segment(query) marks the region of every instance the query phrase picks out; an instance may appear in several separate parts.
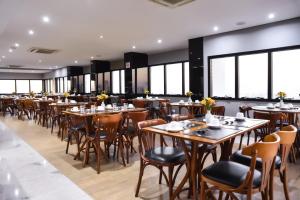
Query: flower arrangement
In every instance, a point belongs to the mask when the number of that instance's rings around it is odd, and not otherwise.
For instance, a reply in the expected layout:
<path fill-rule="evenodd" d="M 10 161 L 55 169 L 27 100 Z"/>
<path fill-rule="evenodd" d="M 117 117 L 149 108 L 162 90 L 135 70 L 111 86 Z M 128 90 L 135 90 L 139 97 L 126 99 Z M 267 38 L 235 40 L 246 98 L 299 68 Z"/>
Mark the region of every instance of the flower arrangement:
<path fill-rule="evenodd" d="M 148 89 L 144 89 L 144 94 L 149 95 L 149 93 L 150 93 Z"/>
<path fill-rule="evenodd" d="M 43 95 L 43 96 L 47 96 L 46 97 L 50 94 L 48 92 L 44 92 Z"/>
<path fill-rule="evenodd" d="M 34 97 L 35 95 L 36 94 L 32 91 L 30 91 L 29 95 L 30 97 Z"/>
<path fill-rule="evenodd" d="M 216 101 L 215 103 L 215 100 L 209 97 L 205 98 L 201 101 L 202 106 L 203 104 L 207 110 L 211 110 L 212 106 L 215 105 Z"/>
<path fill-rule="evenodd" d="M 282 91 L 280 91 L 277 93 L 277 97 L 278 96 L 280 100 L 282 100 L 286 97 L 286 93 Z"/>
<path fill-rule="evenodd" d="M 107 96 L 105 89 L 104 92 L 103 90 L 101 94 L 97 96 L 97 99 L 101 101 L 106 101 L 104 100 L 108 99 L 108 94 Z"/>
<path fill-rule="evenodd" d="M 71 95 L 70 94 L 69 92 L 64 92 L 64 94 L 63 94 L 65 98 L 67 98 Z"/>
<path fill-rule="evenodd" d="M 190 91 L 188 91 L 186 94 L 186 96 L 190 97 L 194 94 Z"/>

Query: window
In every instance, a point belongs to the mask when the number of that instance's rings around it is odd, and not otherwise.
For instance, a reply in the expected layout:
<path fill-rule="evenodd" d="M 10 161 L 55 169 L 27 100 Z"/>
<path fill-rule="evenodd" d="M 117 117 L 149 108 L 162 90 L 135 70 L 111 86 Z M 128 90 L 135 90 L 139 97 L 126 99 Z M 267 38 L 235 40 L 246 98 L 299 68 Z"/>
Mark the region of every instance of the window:
<path fill-rule="evenodd" d="M 15 80 L 0 80 L 0 94 L 10 94 L 14 92 L 15 92 Z"/>
<path fill-rule="evenodd" d="M 189 66 L 189 62 L 185 62 L 184 65 L 184 86 L 185 86 L 184 90 L 184 94 L 186 94 L 189 90 L 190 92 L 190 76 L 189 71 L 190 73 Z"/>
<path fill-rule="evenodd" d="M 97 88 L 98 86 L 98 90 L 99 92 L 103 91 L 103 73 L 99 73 L 97 76 L 98 81 L 98 85 Z"/>
<path fill-rule="evenodd" d="M 78 76 L 79 88 L 79 89 L 78 93 L 84 93 L 84 77 L 85 76 L 82 75 Z"/>
<path fill-rule="evenodd" d="M 51 86 L 51 90 L 50 93 L 56 92 L 55 91 L 55 83 L 54 79 L 51 79 L 50 82 Z"/>
<path fill-rule="evenodd" d="M 35 93 L 41 93 L 39 92 L 43 91 L 43 85 L 42 80 L 30 80 L 30 90 Z"/>
<path fill-rule="evenodd" d="M 136 93 L 135 88 L 136 84 L 135 79 L 135 74 L 136 70 L 134 69 L 132 69 L 132 92 L 135 94 Z"/>
<path fill-rule="evenodd" d="M 59 86 L 59 93 L 63 93 L 64 91 L 64 80 L 61 76 L 61 78 L 59 78 L 60 85 Z"/>
<path fill-rule="evenodd" d="M 170 64 L 166 65 L 166 94 L 174 95 L 178 94 L 182 94 L 182 63 L 177 63 L 173 64 Z"/>
<path fill-rule="evenodd" d="M 261 53 L 259 54 L 255 54 L 240 56 L 238 57 L 239 61 L 239 97 L 254 98 L 267 98 L 268 96 L 268 54 L 266 53 Z"/>
<path fill-rule="evenodd" d="M 109 93 L 111 88 L 110 87 L 110 72 L 105 72 L 104 75 L 104 90 Z"/>
<path fill-rule="evenodd" d="M 68 78 L 66 77 L 64 77 L 64 92 L 67 92 L 68 90 Z"/>
<path fill-rule="evenodd" d="M 137 73 L 137 92 L 138 94 L 142 94 L 144 93 L 144 89 L 148 89 L 148 68 L 146 67 L 142 68 L 138 68 L 136 69 Z M 135 78 L 134 75 L 133 78 Z"/>
<path fill-rule="evenodd" d="M 121 93 L 124 94 L 125 94 L 125 70 L 121 70 Z"/>
<path fill-rule="evenodd" d="M 85 93 L 90 93 L 91 91 L 91 78 L 90 74 L 85 74 L 84 77 L 85 84 L 84 85 L 85 89 L 84 90 Z"/>
<path fill-rule="evenodd" d="M 120 93 L 120 73 L 117 69 L 117 71 L 112 71 L 112 93 L 116 94 Z"/>
<path fill-rule="evenodd" d="M 235 97 L 235 58 L 233 57 L 226 57 L 224 58 L 215 58 L 210 60 L 211 72 L 211 96 L 222 97 Z"/>
<path fill-rule="evenodd" d="M 31 92 L 29 90 L 29 80 L 16 80 L 16 84 L 17 88 L 16 86 L 17 90 L 17 93 L 27 93 Z"/>
<path fill-rule="evenodd" d="M 299 79 L 300 69 L 300 49 L 295 49 L 297 50 L 289 50 L 274 52 L 272 54 L 272 62 L 273 72 L 272 83 L 273 87 L 272 98 L 276 98 L 279 91 L 284 91 L 287 95 L 288 98 L 298 98 L 299 100 L 300 89 L 300 85 L 296 81 L 300 80 Z"/>
<path fill-rule="evenodd" d="M 150 67 L 150 82 L 151 94 L 164 94 L 164 65 L 157 65 L 159 66 L 154 66 Z"/>

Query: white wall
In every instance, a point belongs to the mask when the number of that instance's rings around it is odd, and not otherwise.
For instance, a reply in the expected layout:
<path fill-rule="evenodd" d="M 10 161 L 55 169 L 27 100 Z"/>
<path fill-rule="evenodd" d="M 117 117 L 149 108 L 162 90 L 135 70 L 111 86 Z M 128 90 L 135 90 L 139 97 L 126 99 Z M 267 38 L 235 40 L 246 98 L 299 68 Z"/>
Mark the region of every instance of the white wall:
<path fill-rule="evenodd" d="M 204 87 L 205 97 L 208 93 L 208 56 L 224 54 L 241 52 L 257 50 L 273 48 L 289 46 L 300 45 L 300 18 L 295 19 L 255 27 L 212 36 L 204 37 L 204 81 L 205 89 Z M 218 103 L 226 106 L 226 114 L 230 115 L 235 114 L 238 110 L 239 105 L 244 104 L 259 104 L 255 102 L 239 102 L 221 101 Z"/>

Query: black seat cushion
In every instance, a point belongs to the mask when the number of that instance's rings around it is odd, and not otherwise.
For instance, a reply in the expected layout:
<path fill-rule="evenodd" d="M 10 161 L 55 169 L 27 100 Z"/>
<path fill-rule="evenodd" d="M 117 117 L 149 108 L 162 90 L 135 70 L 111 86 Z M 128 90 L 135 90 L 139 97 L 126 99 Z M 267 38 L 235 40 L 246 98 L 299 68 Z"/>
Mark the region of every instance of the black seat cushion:
<path fill-rule="evenodd" d="M 185 159 L 185 155 L 183 151 L 181 149 L 172 147 L 158 147 L 151 150 L 146 151 L 144 156 L 150 160 L 153 160 L 158 162 L 169 163 L 179 163 L 184 161 Z"/>
<path fill-rule="evenodd" d="M 239 150 L 232 154 L 231 159 L 232 161 L 243 164 L 249 166 L 250 166 L 251 160 L 251 156 L 244 155 L 242 154 L 242 150 Z M 279 169 L 281 164 L 281 160 L 280 156 L 277 155 L 275 159 L 275 169 Z M 256 163 L 256 169 L 259 169 L 259 171 L 262 167 L 262 162 L 261 158 L 257 158 Z"/>
<path fill-rule="evenodd" d="M 202 175 L 210 179 L 226 185 L 228 185 L 235 188 L 240 186 L 245 180 L 248 172 L 250 168 L 249 167 L 235 162 L 229 161 L 222 161 L 215 163 L 206 168 L 202 171 Z M 260 186 L 261 180 L 261 173 L 257 170 L 254 171 L 253 182 L 253 187 L 256 188 Z"/>
<path fill-rule="evenodd" d="M 136 133 L 136 131 L 134 127 L 132 126 L 128 126 L 127 129 L 126 133 L 129 135 L 135 135 Z"/>
<path fill-rule="evenodd" d="M 100 139 L 105 139 L 107 137 L 107 133 L 105 132 L 100 132 Z M 91 131 L 88 135 L 90 137 L 95 137 L 96 132 L 95 131 Z"/>

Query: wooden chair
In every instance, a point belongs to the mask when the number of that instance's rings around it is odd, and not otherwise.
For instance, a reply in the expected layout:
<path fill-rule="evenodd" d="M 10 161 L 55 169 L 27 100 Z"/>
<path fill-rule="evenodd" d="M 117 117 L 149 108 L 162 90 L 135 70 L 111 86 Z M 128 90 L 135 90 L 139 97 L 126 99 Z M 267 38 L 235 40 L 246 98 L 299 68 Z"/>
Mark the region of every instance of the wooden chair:
<path fill-rule="evenodd" d="M 201 199 L 206 199 L 208 194 L 212 195 L 210 191 L 215 189 L 220 190 L 219 199 L 222 199 L 223 192 L 227 193 L 226 198 L 238 199 L 234 193 L 247 194 L 247 200 L 252 200 L 252 194 L 255 193 L 260 192 L 262 196 L 262 199 L 268 199 L 269 192 L 271 193 L 269 189 L 269 181 L 273 174 L 274 168 L 274 162 L 279 146 L 280 138 L 277 134 L 273 133 L 273 134 L 265 136 L 262 142 L 255 143 L 243 149 L 242 153 L 245 155 L 251 156 L 251 162 L 250 167 L 242 164 L 231 161 L 221 161 L 213 164 L 206 168 L 202 171 L 201 182 Z M 261 159 L 262 167 L 261 171 L 255 169 L 257 157 Z M 212 187 L 208 188 L 208 184 L 212 185 Z"/>
<path fill-rule="evenodd" d="M 290 125 L 283 127 L 279 132 L 278 130 L 277 134 L 280 138 L 280 144 L 279 153 L 276 157 L 275 160 L 275 169 L 278 170 L 280 176 L 280 180 L 281 180 L 283 184 L 284 192 L 286 199 L 289 200 L 288 188 L 287 179 L 287 164 L 288 158 L 293 147 L 293 144 L 295 140 L 297 130 L 294 126 Z M 244 155 L 243 155 L 241 151 L 237 151 L 232 155 L 231 160 L 248 166 L 251 164 L 251 157 Z M 261 170 L 262 166 L 261 160 L 257 160 L 256 163 L 256 168 L 260 170 Z M 271 188 L 272 186 L 272 181 L 271 183 Z"/>
<path fill-rule="evenodd" d="M 225 107 L 223 106 L 213 106 L 211 110 L 211 114 L 214 115 L 224 116 L 225 114 Z"/>
<path fill-rule="evenodd" d="M 85 154 L 83 164 L 84 167 L 88 163 L 89 159 L 90 148 L 94 148 L 96 156 L 97 166 L 97 173 L 100 174 L 100 154 L 106 155 L 103 151 L 100 145 L 101 141 L 104 143 L 105 151 L 107 153 L 107 157 L 109 157 L 109 147 L 112 145 L 118 146 L 118 150 L 122 157 L 123 165 L 126 166 L 124 157 L 123 144 L 123 140 L 122 135 L 118 133 L 119 127 L 121 123 L 122 117 L 122 113 L 112 114 L 106 115 L 102 114 L 93 116 L 92 123 L 95 130 L 86 135 L 86 138 L 82 146 L 85 146 Z"/>
<path fill-rule="evenodd" d="M 134 106 L 134 107 L 139 108 L 146 108 L 147 106 L 147 105 L 146 101 L 142 100 L 133 99 L 132 102 Z"/>
<path fill-rule="evenodd" d="M 133 141 L 136 136 L 138 136 L 138 130 L 139 132 L 138 124 L 139 122 L 144 121 L 147 119 L 148 115 L 148 111 L 144 111 L 140 112 L 128 112 L 126 122 L 126 130 L 125 135 L 129 144 L 129 148 L 127 148 L 127 163 L 129 163 L 129 159 L 128 155 L 129 155 L 128 149 L 130 148 L 132 153 L 133 151 L 136 152 L 133 146 Z"/>
<path fill-rule="evenodd" d="M 252 107 L 245 105 L 239 107 L 239 112 L 243 113 L 244 115 L 244 117 L 251 118 L 250 112 L 253 110 Z M 241 149 L 242 145 L 243 138 L 245 134 L 247 134 L 247 146 L 249 145 L 250 139 L 251 131 L 250 131 L 240 136 L 240 140 L 239 149 Z"/>
<path fill-rule="evenodd" d="M 165 124 L 166 121 L 159 119 L 154 119 L 152 120 L 143 121 L 138 123 L 139 131 L 138 135 L 139 141 L 140 165 L 140 169 L 138 181 L 135 196 L 138 196 L 144 170 L 146 166 L 151 165 L 159 169 L 160 173 L 159 183 L 161 183 L 161 178 L 163 174 L 169 188 L 169 197 L 171 198 L 173 191 L 173 187 L 177 176 L 179 171 L 186 161 L 184 152 L 180 148 L 174 147 L 163 147 L 162 141 L 159 147 L 156 143 L 155 133 L 145 131 L 141 130 L 146 127 L 157 125 Z M 163 170 L 163 167 L 168 167 L 168 177 Z M 178 166 L 178 167 L 173 177 L 174 166 Z"/>

